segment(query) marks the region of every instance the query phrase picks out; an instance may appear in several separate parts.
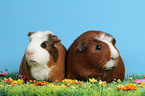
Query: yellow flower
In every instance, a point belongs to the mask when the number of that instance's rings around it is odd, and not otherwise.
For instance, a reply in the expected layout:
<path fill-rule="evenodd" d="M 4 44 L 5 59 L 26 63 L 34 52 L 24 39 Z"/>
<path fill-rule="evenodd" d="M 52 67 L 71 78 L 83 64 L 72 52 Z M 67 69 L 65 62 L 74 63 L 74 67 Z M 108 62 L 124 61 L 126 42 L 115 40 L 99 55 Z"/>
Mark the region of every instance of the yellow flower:
<path fill-rule="evenodd" d="M 33 84 L 29 85 L 32 86 L 36 86 Z"/>
<path fill-rule="evenodd" d="M 12 81 L 12 85 L 18 84 L 22 84 L 23 83 L 23 79 L 17 79 L 19 80 Z"/>
<path fill-rule="evenodd" d="M 69 86 L 73 84 L 81 85 L 85 83 L 83 81 L 79 81 L 74 79 L 74 80 L 69 79 L 65 79 L 63 80 L 62 81 L 63 84 L 67 84 Z"/>
<path fill-rule="evenodd" d="M 76 87 L 75 86 L 71 86 L 72 89 L 76 89 Z"/>
<path fill-rule="evenodd" d="M 73 80 L 69 79 L 65 79 L 61 81 L 63 82 L 62 83 L 68 84 L 67 83 L 73 84 Z"/>
<path fill-rule="evenodd" d="M 141 87 L 145 87 L 145 82 L 141 82 L 139 86 Z"/>
<path fill-rule="evenodd" d="M 4 85 L 0 85 L 0 89 L 2 86 Z"/>
<path fill-rule="evenodd" d="M 130 77 L 128 78 L 129 82 L 132 82 L 132 78 Z"/>
<path fill-rule="evenodd" d="M 119 79 L 116 81 L 119 83 L 121 83 L 121 80 Z"/>
<path fill-rule="evenodd" d="M 30 84 L 25 84 L 22 86 L 28 86 Z"/>
<path fill-rule="evenodd" d="M 56 86 L 52 83 L 49 83 L 47 86 L 54 88 Z"/>
<path fill-rule="evenodd" d="M 65 84 L 63 84 L 59 87 L 63 88 L 66 88 Z"/>
<path fill-rule="evenodd" d="M 124 87 L 122 84 L 120 85 L 115 86 L 118 87 L 116 89 L 122 90 Z"/>
<path fill-rule="evenodd" d="M 93 79 L 89 78 L 89 81 L 92 83 L 98 82 L 95 78 L 91 78 Z"/>
<path fill-rule="evenodd" d="M 99 84 L 100 85 L 104 87 L 105 86 L 106 87 L 107 82 L 105 81 L 100 81 Z"/>
<path fill-rule="evenodd" d="M 113 81 L 114 84 L 117 82 Z"/>
<path fill-rule="evenodd" d="M 18 79 L 17 84 L 22 84 L 23 83 L 23 79 Z"/>

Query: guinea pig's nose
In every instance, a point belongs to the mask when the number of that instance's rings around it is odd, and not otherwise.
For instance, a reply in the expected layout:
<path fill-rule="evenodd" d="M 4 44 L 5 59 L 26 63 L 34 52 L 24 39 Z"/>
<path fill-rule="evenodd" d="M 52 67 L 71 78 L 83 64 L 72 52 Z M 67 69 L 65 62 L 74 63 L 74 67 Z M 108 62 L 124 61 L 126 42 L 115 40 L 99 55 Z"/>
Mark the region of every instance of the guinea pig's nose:
<path fill-rule="evenodd" d="M 32 52 L 28 52 L 26 53 L 31 56 L 35 53 Z"/>

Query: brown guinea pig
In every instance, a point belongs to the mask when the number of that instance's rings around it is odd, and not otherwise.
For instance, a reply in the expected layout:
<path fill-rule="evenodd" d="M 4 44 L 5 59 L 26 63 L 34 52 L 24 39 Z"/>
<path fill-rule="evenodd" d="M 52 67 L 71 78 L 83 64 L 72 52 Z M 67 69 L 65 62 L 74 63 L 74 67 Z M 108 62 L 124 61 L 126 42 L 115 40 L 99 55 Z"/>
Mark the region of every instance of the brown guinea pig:
<path fill-rule="evenodd" d="M 39 32 L 29 32 L 28 37 L 29 35 L 30 41 L 30 42 L 27 47 L 26 51 L 21 63 L 19 71 L 19 74 L 26 76 L 27 79 L 30 80 L 38 79 L 41 80 L 56 81 L 54 80 L 62 81 L 60 80 L 64 79 L 65 73 L 65 66 L 66 50 L 64 46 L 59 42 L 62 41 L 58 39 L 58 37 L 49 31 L 44 31 L 46 32 L 37 31 Z"/>
<path fill-rule="evenodd" d="M 87 80 L 90 78 L 96 78 L 97 80 L 101 80 L 109 82 L 113 81 L 115 79 L 121 79 L 122 81 L 124 80 L 125 72 L 124 64 L 120 55 L 119 52 L 115 46 L 116 41 L 115 40 L 112 36 L 106 33 L 99 31 L 88 31 L 79 36 L 72 44 L 69 48 L 68 50 L 67 59 L 67 72 L 66 77 L 70 79 Z"/>

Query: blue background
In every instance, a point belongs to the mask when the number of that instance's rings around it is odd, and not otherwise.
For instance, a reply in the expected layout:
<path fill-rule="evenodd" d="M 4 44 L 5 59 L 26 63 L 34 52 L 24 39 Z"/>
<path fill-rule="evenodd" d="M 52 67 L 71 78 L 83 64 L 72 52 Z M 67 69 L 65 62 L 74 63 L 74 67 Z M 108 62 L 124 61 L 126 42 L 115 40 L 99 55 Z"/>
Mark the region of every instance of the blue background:
<path fill-rule="evenodd" d="M 145 0 L 0 0 L 0 69 L 8 68 L 8 72 L 18 72 L 20 63 L 26 49 L 28 42 L 29 44 L 29 39 L 27 36 L 27 32 L 43 31 L 50 30 L 60 38 L 61 38 L 63 43 L 67 49 L 75 39 L 81 34 L 86 31 L 91 30 L 100 30 L 108 33 L 112 35 L 116 38 L 117 44 L 116 42 L 116 47 L 118 48 L 123 59 L 125 64 L 127 75 L 128 73 L 145 74 L 145 42 L 144 44 L 145 38 Z"/>

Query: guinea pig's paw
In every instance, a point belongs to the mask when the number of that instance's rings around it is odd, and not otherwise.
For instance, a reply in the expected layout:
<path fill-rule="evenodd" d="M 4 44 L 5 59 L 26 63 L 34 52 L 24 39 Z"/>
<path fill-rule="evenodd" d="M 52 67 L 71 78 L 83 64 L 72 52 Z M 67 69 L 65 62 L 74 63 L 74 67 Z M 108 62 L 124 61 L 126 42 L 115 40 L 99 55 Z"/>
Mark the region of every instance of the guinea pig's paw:
<path fill-rule="evenodd" d="M 115 60 L 112 60 L 108 61 L 105 65 L 105 70 L 110 70 L 114 68 L 115 68 Z"/>

